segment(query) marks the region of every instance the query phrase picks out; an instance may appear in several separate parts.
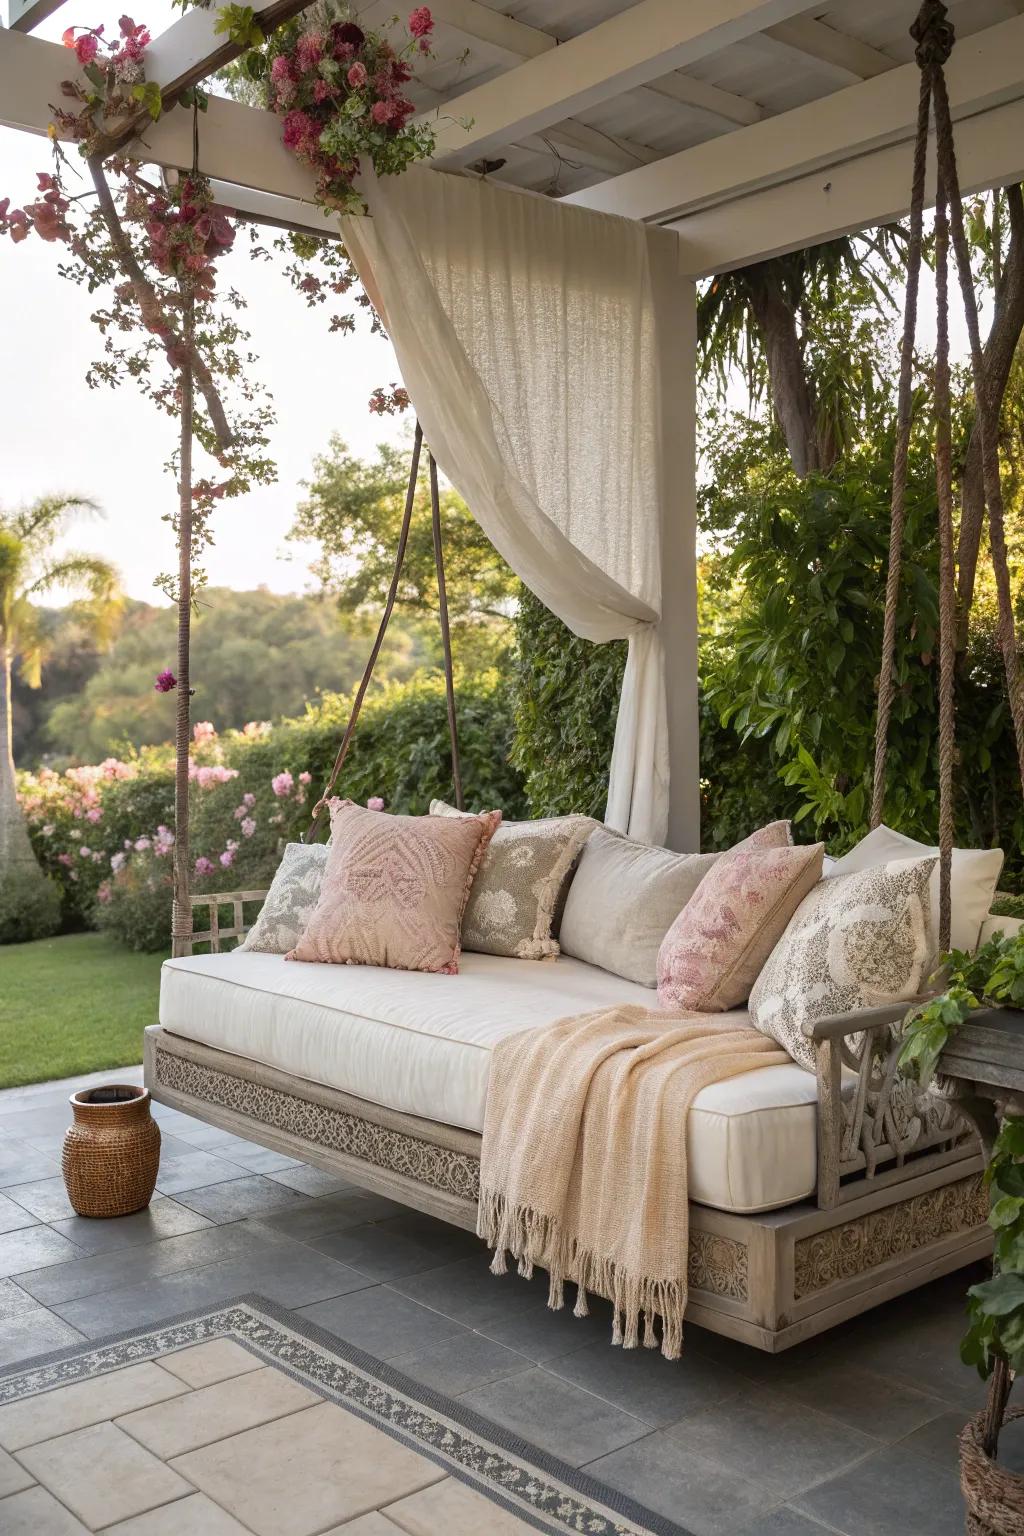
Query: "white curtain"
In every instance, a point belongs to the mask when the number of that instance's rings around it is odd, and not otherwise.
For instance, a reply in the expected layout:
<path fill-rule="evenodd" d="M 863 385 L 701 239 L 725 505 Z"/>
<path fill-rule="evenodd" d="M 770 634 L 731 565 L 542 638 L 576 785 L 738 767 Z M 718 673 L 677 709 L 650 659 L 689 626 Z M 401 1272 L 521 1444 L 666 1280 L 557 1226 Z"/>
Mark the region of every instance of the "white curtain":
<path fill-rule="evenodd" d="M 629 648 L 613 753 L 606 820 L 613 827 L 645 841 L 663 842 L 668 818 L 668 750 L 665 661 L 658 625 L 661 612 L 661 538 L 666 440 L 660 384 L 664 351 L 678 344 L 679 272 L 676 235 L 474 179 L 416 167 L 398 177 L 364 181 L 370 216 L 341 219 L 345 244 L 393 342 L 403 378 L 434 456 L 492 542 L 529 588 L 577 634 L 601 642 L 628 636 Z"/>

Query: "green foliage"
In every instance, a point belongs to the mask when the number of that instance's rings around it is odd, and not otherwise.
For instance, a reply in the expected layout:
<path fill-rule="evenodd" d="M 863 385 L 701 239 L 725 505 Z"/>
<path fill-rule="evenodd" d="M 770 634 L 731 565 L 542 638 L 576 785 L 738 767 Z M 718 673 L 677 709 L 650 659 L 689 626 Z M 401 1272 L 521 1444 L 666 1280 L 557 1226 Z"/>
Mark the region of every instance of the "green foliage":
<path fill-rule="evenodd" d="M 5 871 L 0 882 L 0 945 L 18 944 L 48 937 L 57 932 L 61 924 L 61 894 L 57 885 L 39 870 L 19 865 Z"/>
<path fill-rule="evenodd" d="M 111 881 L 107 901 L 95 908 L 96 927 L 129 949 L 148 953 L 169 953 L 172 909 L 172 879 L 168 858 L 159 860 L 150 854 L 139 854 L 132 857 L 118 877 Z"/>
<path fill-rule="evenodd" d="M 235 4 L 226 4 L 218 10 L 213 32 L 220 34 L 226 34 L 231 42 L 242 48 L 259 48 L 265 40 L 265 36 L 252 7 Z"/>
<path fill-rule="evenodd" d="M 945 983 L 943 992 L 912 1011 L 904 1023 L 904 1043 L 898 1063 L 905 1073 L 925 1086 L 931 1081 L 939 1057 L 953 1035 L 982 1001 L 998 1005 L 1024 1006 L 1024 934 L 1011 936 L 998 932 L 975 952 L 954 950 L 944 957 Z"/>
<path fill-rule="evenodd" d="M 995 1234 L 994 1277 L 968 1289 L 970 1326 L 961 1344 L 961 1356 L 966 1364 L 974 1365 L 983 1379 L 989 1378 L 997 1359 L 1004 1359 L 1014 1373 L 1024 1368 L 1024 1174 L 1024 1117 L 1008 1115 L 1004 1120 L 985 1174 L 992 1200 L 989 1222 Z"/>
<path fill-rule="evenodd" d="M 516 668 L 514 688 L 514 737 L 511 760 L 523 774 L 529 813 L 534 816 L 558 815 L 574 812 L 600 817 L 604 813 L 617 707 L 626 654 L 625 641 L 599 645 L 577 638 L 529 592 L 522 588 L 516 622 Z"/>

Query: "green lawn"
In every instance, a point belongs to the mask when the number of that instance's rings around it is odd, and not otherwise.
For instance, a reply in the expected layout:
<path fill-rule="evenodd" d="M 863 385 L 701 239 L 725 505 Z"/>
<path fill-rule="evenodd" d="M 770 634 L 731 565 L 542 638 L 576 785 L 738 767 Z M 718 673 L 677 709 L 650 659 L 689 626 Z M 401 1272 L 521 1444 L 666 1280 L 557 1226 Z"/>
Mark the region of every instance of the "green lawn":
<path fill-rule="evenodd" d="M 142 1031 L 146 1025 L 156 1022 L 161 954 L 139 954 L 122 947 L 104 934 L 86 933 L 0 948 L 0 1089 L 138 1063 L 142 1055 Z"/>

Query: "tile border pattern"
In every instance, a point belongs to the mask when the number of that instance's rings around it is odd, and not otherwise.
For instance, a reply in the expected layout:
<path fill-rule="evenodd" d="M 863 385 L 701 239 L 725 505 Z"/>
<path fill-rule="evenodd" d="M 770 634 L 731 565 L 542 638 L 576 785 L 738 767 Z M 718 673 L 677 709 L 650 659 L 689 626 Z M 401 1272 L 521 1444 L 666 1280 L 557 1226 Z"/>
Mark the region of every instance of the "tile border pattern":
<path fill-rule="evenodd" d="M 458 1402 L 410 1380 L 390 1366 L 260 1296 L 251 1295 L 140 1330 L 69 1347 L 0 1371 L 0 1406 L 221 1337 L 230 1337 L 268 1365 L 273 1365 L 445 1469 L 448 1473 L 549 1536 L 693 1536 L 684 1527 L 642 1508 L 636 1502 L 522 1440 Z"/>

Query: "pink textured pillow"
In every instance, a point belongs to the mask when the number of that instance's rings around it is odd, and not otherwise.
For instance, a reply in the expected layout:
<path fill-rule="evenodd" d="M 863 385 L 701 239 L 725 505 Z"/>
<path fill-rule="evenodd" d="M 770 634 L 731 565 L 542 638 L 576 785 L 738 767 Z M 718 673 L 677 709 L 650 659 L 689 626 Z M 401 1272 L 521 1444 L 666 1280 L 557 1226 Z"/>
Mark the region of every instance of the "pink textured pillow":
<path fill-rule="evenodd" d="M 499 810 L 458 819 L 393 815 L 366 809 L 346 799 L 330 801 L 332 841 L 316 909 L 289 959 L 341 964 L 345 963 L 454 974 L 458 972 L 461 919 L 479 861 L 502 817 Z"/>
<path fill-rule="evenodd" d="M 745 1002 L 759 974 L 803 898 L 822 877 L 824 845 L 766 846 L 756 840 L 767 832 L 789 824 L 777 823 L 733 848 L 716 861 L 665 936 L 658 955 L 658 996 L 661 1007 L 698 1012 L 722 1012 Z"/>

